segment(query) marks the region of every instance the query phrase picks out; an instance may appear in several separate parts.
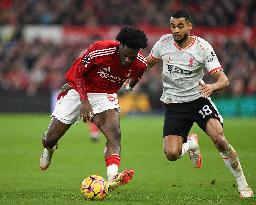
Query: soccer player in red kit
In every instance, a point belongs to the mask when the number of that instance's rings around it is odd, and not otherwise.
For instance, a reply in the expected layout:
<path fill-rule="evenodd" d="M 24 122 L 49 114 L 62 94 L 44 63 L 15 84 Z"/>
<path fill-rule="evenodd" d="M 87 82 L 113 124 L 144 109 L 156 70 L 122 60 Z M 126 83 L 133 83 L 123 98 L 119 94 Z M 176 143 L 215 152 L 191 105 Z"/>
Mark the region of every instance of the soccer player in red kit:
<path fill-rule="evenodd" d="M 43 170 L 47 169 L 50 164 L 52 156 L 57 146 L 58 141 L 72 125 L 82 120 L 86 122 L 93 122 L 99 128 L 106 138 L 105 157 L 109 190 L 113 190 L 121 185 L 128 183 L 133 178 L 134 170 L 131 169 L 119 172 L 120 159 L 121 139 L 119 106 L 116 92 L 122 87 L 124 83 L 130 80 L 133 83 L 129 83 L 124 87 L 130 91 L 136 84 L 142 76 L 147 67 L 146 61 L 142 54 L 141 50 L 147 46 L 147 38 L 144 32 L 139 29 L 132 27 L 123 27 L 118 34 L 116 40 L 108 40 L 95 42 L 85 51 L 83 55 L 77 58 L 66 74 L 66 79 L 68 83 L 63 87 L 59 94 L 55 109 L 51 115 L 52 119 L 48 128 L 43 137 L 42 141 L 44 148 L 43 153 L 40 159 L 40 168 Z"/>
<path fill-rule="evenodd" d="M 98 142 L 100 135 L 100 131 L 97 126 L 93 123 L 89 123 L 88 126 L 90 138 L 93 142 Z"/>

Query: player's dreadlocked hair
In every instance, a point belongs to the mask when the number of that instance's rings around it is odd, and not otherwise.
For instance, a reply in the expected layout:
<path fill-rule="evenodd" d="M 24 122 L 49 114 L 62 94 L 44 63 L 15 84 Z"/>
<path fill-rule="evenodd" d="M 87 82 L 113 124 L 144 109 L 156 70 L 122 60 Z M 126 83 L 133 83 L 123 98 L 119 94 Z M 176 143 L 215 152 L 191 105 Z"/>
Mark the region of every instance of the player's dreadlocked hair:
<path fill-rule="evenodd" d="M 128 26 L 124 26 L 126 27 L 122 27 L 116 38 L 120 43 L 125 45 L 130 48 L 136 49 L 138 50 L 142 48 L 146 48 L 147 46 L 147 42 L 148 40 L 145 33 L 141 30 L 137 28 Z"/>
<path fill-rule="evenodd" d="M 176 18 L 185 18 L 185 20 L 191 23 L 192 23 L 192 18 L 188 11 L 182 10 L 177 10 L 176 13 L 175 11 L 171 17 Z"/>

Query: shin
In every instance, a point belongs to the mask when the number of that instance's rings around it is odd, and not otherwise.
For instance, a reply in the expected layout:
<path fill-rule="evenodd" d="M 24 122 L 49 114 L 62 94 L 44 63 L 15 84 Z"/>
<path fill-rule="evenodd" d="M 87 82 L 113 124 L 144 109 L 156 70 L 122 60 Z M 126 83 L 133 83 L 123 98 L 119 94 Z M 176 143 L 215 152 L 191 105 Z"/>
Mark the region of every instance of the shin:
<path fill-rule="evenodd" d="M 69 128 L 72 125 L 65 124 L 53 117 L 49 125 L 48 129 L 45 133 L 42 139 L 42 143 L 45 148 L 50 149 L 48 148 L 53 148 L 57 143 L 58 141 L 65 133 Z"/>

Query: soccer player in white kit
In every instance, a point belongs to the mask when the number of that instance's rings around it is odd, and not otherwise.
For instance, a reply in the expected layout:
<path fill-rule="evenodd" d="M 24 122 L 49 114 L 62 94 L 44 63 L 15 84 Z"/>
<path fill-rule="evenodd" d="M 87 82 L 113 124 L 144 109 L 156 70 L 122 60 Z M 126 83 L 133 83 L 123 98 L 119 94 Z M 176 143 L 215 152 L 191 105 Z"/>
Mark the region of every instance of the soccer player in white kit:
<path fill-rule="evenodd" d="M 190 34 L 192 27 L 191 17 L 187 11 L 176 11 L 170 20 L 170 26 L 172 34 L 163 35 L 155 44 L 152 49 L 151 54 L 146 58 L 148 63 L 148 68 L 152 67 L 161 60 L 163 61 L 163 71 L 162 75 L 163 85 L 163 92 L 161 99 L 165 105 L 165 116 L 163 132 L 163 138 L 164 152 L 168 160 L 175 161 L 188 152 L 193 163 L 196 168 L 201 168 L 202 164 L 202 159 L 198 143 L 198 139 L 196 134 L 188 134 L 195 121 L 200 127 L 211 139 L 220 153 L 226 165 L 234 176 L 237 182 L 239 194 L 241 198 L 248 198 L 253 197 L 253 192 L 247 183 L 237 154 L 233 147 L 229 144 L 223 133 L 223 119 L 215 106 L 209 97 L 213 91 L 225 88 L 229 83 L 228 79 L 225 74 L 211 45 L 206 40 Z M 216 83 L 206 84 L 202 81 L 204 67 L 214 78 Z"/>

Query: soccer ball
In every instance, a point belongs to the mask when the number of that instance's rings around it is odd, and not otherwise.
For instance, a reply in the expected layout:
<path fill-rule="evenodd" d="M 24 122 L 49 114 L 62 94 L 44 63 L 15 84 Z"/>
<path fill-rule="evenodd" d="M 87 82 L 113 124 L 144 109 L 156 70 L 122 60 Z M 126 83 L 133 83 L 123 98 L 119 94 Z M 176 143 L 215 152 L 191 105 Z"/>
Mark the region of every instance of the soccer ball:
<path fill-rule="evenodd" d="M 86 200 L 102 200 L 105 198 L 108 191 L 108 186 L 107 182 L 103 177 L 96 175 L 91 175 L 83 180 L 82 182 L 81 191 L 83 195 Z"/>

